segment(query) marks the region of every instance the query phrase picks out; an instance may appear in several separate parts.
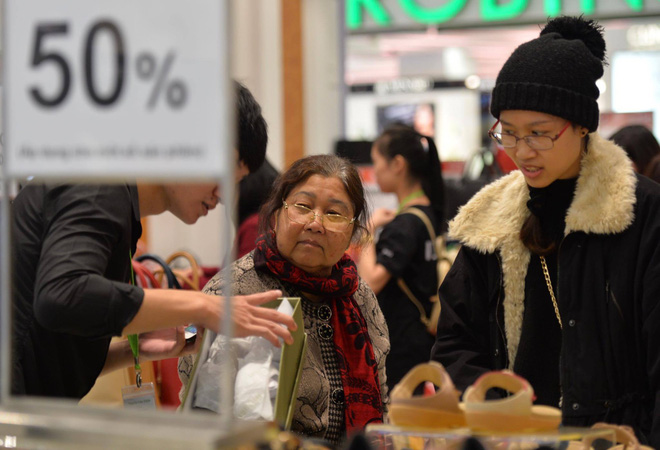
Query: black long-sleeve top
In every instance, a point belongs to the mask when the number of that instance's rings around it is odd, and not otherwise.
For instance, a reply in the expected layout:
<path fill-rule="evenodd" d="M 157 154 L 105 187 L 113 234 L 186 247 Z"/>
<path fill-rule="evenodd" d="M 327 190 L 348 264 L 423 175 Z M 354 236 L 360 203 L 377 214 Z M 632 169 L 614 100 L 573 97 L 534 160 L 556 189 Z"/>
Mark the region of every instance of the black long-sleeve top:
<path fill-rule="evenodd" d="M 520 341 L 516 358 L 513 368 L 514 372 L 528 380 L 534 389 L 535 403 L 557 407 L 560 403 L 561 394 L 560 377 L 560 358 L 562 339 L 562 330 L 556 317 L 553 305 L 544 276 L 539 256 L 532 253 L 525 279 L 525 299 Z M 564 235 L 566 213 L 573 199 L 577 178 L 556 180 L 545 188 L 529 187 L 531 197 L 526 206 L 540 221 L 544 234 L 555 242 L 557 249 L 545 256 L 553 290 L 557 296 L 557 250 L 560 246 Z M 562 298 L 557 299 L 559 311 L 563 309 L 561 304 Z"/>
<path fill-rule="evenodd" d="M 12 390 L 13 394 L 82 398 L 91 388 L 104 366 L 111 337 L 119 334 L 133 318 L 142 304 L 144 293 L 141 288 L 129 284 L 131 267 L 130 255 L 134 253 L 141 229 L 137 187 L 128 185 L 52 185 L 30 184 L 21 190 L 12 205 L 13 316 L 13 361 Z"/>

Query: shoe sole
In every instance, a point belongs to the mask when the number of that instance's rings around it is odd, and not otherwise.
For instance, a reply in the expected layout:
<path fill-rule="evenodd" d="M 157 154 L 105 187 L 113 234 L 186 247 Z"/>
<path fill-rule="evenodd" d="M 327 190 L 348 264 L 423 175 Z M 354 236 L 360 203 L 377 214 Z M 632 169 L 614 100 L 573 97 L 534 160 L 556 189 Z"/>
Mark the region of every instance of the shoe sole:
<path fill-rule="evenodd" d="M 390 422 L 396 426 L 437 429 L 450 428 L 458 428 L 467 426 L 464 414 L 460 413 L 454 413 L 435 409 L 401 405 L 391 405 L 389 413 Z"/>
<path fill-rule="evenodd" d="M 481 432 L 510 433 L 540 432 L 545 431 L 557 431 L 561 421 L 561 416 L 534 416 L 536 415 L 526 416 L 488 412 L 472 412 L 465 414 L 466 418 L 467 426 L 474 431 Z"/>

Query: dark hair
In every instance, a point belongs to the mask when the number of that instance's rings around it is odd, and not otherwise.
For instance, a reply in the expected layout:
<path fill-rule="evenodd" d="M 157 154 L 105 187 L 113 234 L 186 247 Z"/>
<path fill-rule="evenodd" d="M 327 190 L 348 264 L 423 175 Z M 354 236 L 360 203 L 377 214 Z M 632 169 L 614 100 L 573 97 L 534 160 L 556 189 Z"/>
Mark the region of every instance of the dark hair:
<path fill-rule="evenodd" d="M 409 175 L 412 179 L 420 181 L 423 189 L 431 204 L 438 226 L 445 230 L 444 203 L 444 185 L 441 164 L 436 146 L 432 138 L 422 135 L 409 126 L 402 124 L 394 124 L 385 129 L 376 140 L 374 144 L 379 153 L 388 160 L 392 160 L 395 156 L 400 155 L 407 161 L 409 169 Z"/>
<path fill-rule="evenodd" d="M 660 154 L 660 145 L 654 136 L 652 132 L 642 125 L 632 125 L 621 128 L 609 138 L 625 150 L 629 157 L 635 164 L 639 173 L 644 174 L 648 164 L 654 156 Z"/>
<path fill-rule="evenodd" d="M 266 201 L 275 181 L 278 177 L 279 173 L 270 163 L 266 158 L 260 168 L 244 177 L 240 182 L 238 188 L 239 193 L 238 198 L 238 223 L 239 225 L 247 218 L 253 214 L 258 212 L 262 204 Z"/>
<path fill-rule="evenodd" d="M 643 174 L 658 183 L 660 183 L 660 154 L 653 157 L 646 167 L 645 171 Z"/>
<path fill-rule="evenodd" d="M 236 98 L 238 130 L 237 135 L 237 147 L 240 161 L 244 162 L 248 168 L 250 172 L 256 171 L 264 161 L 265 157 L 268 140 L 267 125 L 265 119 L 263 118 L 260 106 L 251 93 L 245 86 L 234 80 L 234 85 Z"/>
<path fill-rule="evenodd" d="M 298 160 L 292 164 L 290 168 L 278 177 L 266 202 L 262 207 L 260 213 L 260 232 L 269 237 L 268 231 L 272 229 L 275 215 L 282 206 L 282 202 L 290 193 L 294 189 L 313 175 L 319 175 L 323 177 L 335 177 L 341 181 L 352 204 L 356 220 L 351 239 L 355 242 L 363 242 L 370 237 L 365 225 L 369 215 L 368 208 L 361 179 L 355 166 L 346 159 L 332 155 L 313 155 Z"/>
<path fill-rule="evenodd" d="M 543 232 L 540 220 L 536 215 L 530 214 L 524 222 L 519 235 L 523 245 L 533 253 L 542 256 L 546 256 L 554 252 L 557 246 L 554 240 Z"/>

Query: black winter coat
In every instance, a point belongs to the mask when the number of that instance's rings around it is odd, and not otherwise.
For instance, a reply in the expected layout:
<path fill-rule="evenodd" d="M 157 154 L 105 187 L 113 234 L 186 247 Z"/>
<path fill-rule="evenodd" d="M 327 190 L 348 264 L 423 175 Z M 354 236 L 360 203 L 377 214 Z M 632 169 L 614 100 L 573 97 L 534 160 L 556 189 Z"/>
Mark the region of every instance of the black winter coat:
<path fill-rule="evenodd" d="M 564 425 L 588 426 L 598 421 L 632 425 L 641 439 L 660 449 L 660 250 L 660 185 L 635 174 L 623 150 L 594 133 L 590 135 L 588 151 L 583 159 L 574 198 L 566 216 L 565 236 L 558 250 L 557 294 L 563 324 L 560 375 L 563 396 L 562 411 Z M 522 174 L 517 171 L 485 187 L 464 207 L 450 224 L 450 236 L 460 240 L 463 246 L 451 270 L 440 289 L 442 312 L 432 358 L 444 364 L 458 389 L 464 390 L 483 372 L 513 367 L 518 346 L 524 309 L 525 278 L 531 256 L 518 237 L 522 224 L 529 214 L 526 204 L 529 192 Z"/>

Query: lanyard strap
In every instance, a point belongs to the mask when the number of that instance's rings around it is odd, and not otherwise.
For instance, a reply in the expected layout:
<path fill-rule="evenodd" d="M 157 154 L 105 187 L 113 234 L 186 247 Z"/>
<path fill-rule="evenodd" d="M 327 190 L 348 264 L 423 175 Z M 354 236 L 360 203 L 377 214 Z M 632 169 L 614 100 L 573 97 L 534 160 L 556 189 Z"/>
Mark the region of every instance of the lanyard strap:
<path fill-rule="evenodd" d="M 397 214 L 401 212 L 406 206 L 409 202 L 413 200 L 424 196 L 425 195 L 424 190 L 420 189 L 413 192 L 407 196 L 401 201 L 397 210 Z"/>
<path fill-rule="evenodd" d="M 139 362 L 139 339 L 137 334 L 132 334 L 127 336 L 129 343 L 134 359 L 134 367 L 136 374 L 136 384 L 137 388 L 140 388 L 142 384 L 141 369 Z M 131 284 L 135 286 L 136 285 L 135 276 L 132 263 L 132 253 L 129 249 L 129 260 L 131 271 Z"/>

